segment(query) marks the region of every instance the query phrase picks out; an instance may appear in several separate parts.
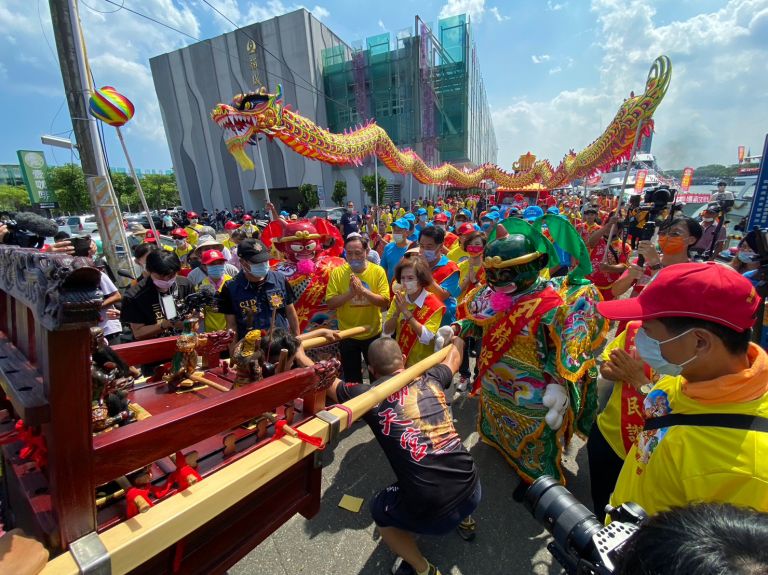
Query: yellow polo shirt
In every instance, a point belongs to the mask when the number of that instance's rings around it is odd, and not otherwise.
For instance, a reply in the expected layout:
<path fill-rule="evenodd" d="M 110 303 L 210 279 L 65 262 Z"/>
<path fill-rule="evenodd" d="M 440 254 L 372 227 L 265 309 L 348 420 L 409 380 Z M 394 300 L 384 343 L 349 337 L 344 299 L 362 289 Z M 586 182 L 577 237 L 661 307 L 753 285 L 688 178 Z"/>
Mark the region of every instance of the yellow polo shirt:
<path fill-rule="evenodd" d="M 368 332 L 355 336 L 354 339 L 364 340 L 379 335 L 382 330 L 382 309 L 361 296 L 352 298 L 336 309 L 336 314 L 339 330 L 343 330 L 366 325 L 370 327 Z M 364 271 L 355 275 L 360 279 L 364 287 L 376 294 L 389 299 L 390 295 L 389 285 L 385 271 L 381 266 L 368 262 Z M 350 291 L 350 279 L 353 273 L 348 263 L 335 268 L 330 275 L 326 292 L 326 301 L 338 295 L 345 294 Z"/>

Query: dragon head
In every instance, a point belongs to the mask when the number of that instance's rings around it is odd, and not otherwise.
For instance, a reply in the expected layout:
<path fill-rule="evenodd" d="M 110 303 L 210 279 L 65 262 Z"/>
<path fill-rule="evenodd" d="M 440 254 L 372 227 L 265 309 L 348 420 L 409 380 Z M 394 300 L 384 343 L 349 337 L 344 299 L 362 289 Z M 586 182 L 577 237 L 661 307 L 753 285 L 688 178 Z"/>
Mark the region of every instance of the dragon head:
<path fill-rule="evenodd" d="M 231 105 L 219 104 L 211 111 L 211 119 L 225 131 L 224 139 L 228 150 L 235 158 L 242 169 L 253 170 L 255 165 L 245 152 L 245 145 L 254 144 L 259 133 L 272 135 L 283 128 L 282 115 L 283 111 L 282 100 L 282 86 L 278 85 L 277 93 L 273 94 L 268 94 L 263 86 L 259 91 L 236 95 L 233 99 Z"/>

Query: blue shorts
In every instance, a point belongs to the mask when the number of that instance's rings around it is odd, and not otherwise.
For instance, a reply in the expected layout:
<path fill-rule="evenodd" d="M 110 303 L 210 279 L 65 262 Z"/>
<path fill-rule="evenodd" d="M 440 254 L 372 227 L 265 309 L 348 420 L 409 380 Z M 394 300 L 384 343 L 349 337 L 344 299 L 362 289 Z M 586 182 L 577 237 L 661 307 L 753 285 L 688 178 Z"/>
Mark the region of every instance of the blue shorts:
<path fill-rule="evenodd" d="M 469 496 L 455 506 L 451 511 L 436 518 L 429 515 L 415 516 L 410 512 L 407 503 L 403 501 L 399 486 L 395 484 L 376 494 L 370 504 L 371 514 L 378 527 L 393 527 L 413 533 L 431 535 L 442 535 L 450 532 L 458 526 L 462 520 L 472 514 L 477 507 L 481 499 L 481 485 L 478 478 L 475 488 Z"/>

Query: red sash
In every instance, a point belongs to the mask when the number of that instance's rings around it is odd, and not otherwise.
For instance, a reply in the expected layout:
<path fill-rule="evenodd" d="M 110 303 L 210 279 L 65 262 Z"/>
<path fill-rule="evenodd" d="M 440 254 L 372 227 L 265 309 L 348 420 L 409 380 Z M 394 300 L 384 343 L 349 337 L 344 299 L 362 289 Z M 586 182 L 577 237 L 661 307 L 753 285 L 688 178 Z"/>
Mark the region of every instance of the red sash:
<path fill-rule="evenodd" d="M 326 262 L 324 257 L 321 263 L 317 265 L 306 288 L 301 294 L 294 305 L 299 321 L 299 328 L 300 334 L 305 329 L 310 318 L 321 308 L 325 306 L 325 296 L 330 274 L 334 266 Z M 301 282 L 305 276 L 301 276 L 301 278 L 292 279 L 291 283 Z M 329 258 L 332 260 L 338 259 L 336 258 Z"/>
<path fill-rule="evenodd" d="M 552 287 L 548 286 L 546 288 L 518 300 L 514 308 L 501 317 L 498 321 L 485 328 L 482 343 L 482 350 L 478 359 L 478 377 L 474 385 L 473 394 L 480 388 L 480 383 L 484 375 L 491 366 L 498 362 L 501 357 L 510 351 L 513 340 L 526 325 L 532 325 L 531 330 L 535 329 L 541 317 L 551 310 L 563 304 L 562 298 Z"/>
<path fill-rule="evenodd" d="M 455 262 L 449 260 L 446 264 L 433 269 L 432 274 L 434 281 L 438 284 L 440 284 L 450 276 L 451 274 L 459 272 L 459 268 Z"/>
<path fill-rule="evenodd" d="M 620 427 L 623 444 L 628 453 L 637 435 L 643 428 L 645 419 L 643 413 L 643 406 L 644 396 L 632 386 L 622 381 L 621 390 L 621 423 Z M 638 330 L 643 324 L 639 321 L 632 321 L 627 324 L 624 350 L 631 355 L 634 355 L 635 347 L 635 338 Z M 644 371 L 647 378 L 651 380 L 651 368 L 644 363 Z"/>
<path fill-rule="evenodd" d="M 449 249 L 451 248 L 458 239 L 457 235 L 451 232 L 446 232 L 444 242 L 445 247 Z"/>
<path fill-rule="evenodd" d="M 433 315 L 442 309 L 446 309 L 444 305 L 434 294 L 428 293 L 422 306 L 414 311 L 413 316 L 420 324 L 425 325 Z M 401 349 L 406 356 L 406 361 L 410 353 L 420 334 L 417 335 L 411 327 L 410 322 L 405 321 L 401 329 L 397 339 Z"/>

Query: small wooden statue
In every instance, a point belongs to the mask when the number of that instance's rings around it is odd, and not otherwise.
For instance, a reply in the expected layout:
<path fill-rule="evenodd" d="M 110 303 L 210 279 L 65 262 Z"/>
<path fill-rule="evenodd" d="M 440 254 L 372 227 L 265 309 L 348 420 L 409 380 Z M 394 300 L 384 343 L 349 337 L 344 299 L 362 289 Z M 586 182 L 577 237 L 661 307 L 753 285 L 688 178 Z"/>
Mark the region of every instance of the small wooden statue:
<path fill-rule="evenodd" d="M 171 371 L 163 377 L 171 390 L 192 388 L 195 384 L 195 379 L 202 377 L 202 373 L 197 373 L 198 353 L 197 355 L 198 335 L 193 330 L 193 322 L 185 319 L 183 333 L 177 337 L 176 349 L 171 366 Z"/>
<path fill-rule="evenodd" d="M 232 358 L 232 363 L 235 365 L 236 375 L 234 382 L 234 387 L 239 387 L 262 379 L 261 362 L 262 353 L 261 348 L 261 330 L 251 330 L 246 335 L 235 347 Z"/>
<path fill-rule="evenodd" d="M 91 340 L 92 362 L 91 366 L 92 388 L 92 427 L 95 432 L 102 431 L 116 425 L 122 425 L 135 420 L 135 415 L 128 408 L 129 403 L 128 392 L 133 386 L 134 379 L 132 371 L 109 347 L 104 340 L 102 328 L 91 328 Z"/>

